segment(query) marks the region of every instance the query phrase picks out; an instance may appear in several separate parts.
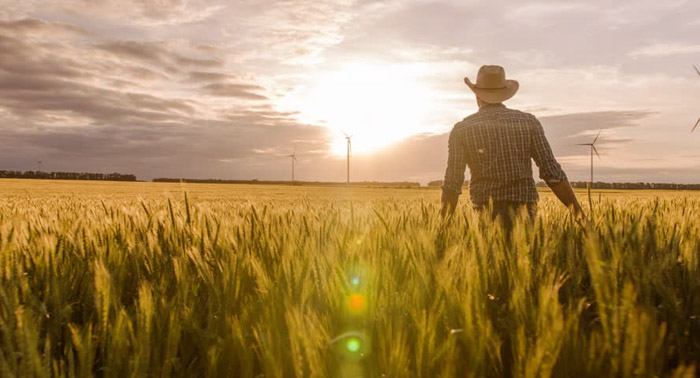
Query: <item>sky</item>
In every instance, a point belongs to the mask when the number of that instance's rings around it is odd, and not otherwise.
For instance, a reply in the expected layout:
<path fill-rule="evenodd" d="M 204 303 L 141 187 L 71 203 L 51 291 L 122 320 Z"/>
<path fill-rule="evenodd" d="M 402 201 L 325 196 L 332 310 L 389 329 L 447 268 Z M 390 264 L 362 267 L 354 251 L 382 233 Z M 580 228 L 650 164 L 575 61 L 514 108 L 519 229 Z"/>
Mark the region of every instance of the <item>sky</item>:
<path fill-rule="evenodd" d="M 474 79 L 481 64 L 504 65 L 508 78 L 520 81 L 520 90 L 506 105 L 538 116 L 556 155 L 571 180 L 585 181 L 589 174 L 589 149 L 575 144 L 589 142 L 600 131 L 600 158 L 595 161 L 596 181 L 700 183 L 700 131 L 689 133 L 700 115 L 700 78 L 691 65 L 700 65 L 700 2 L 689 0 L 593 0 L 587 1 L 423 0 L 239 0 L 0 0 L 0 170 L 23 170 L 41 170 L 133 173 L 146 180 L 158 177 L 282 180 L 291 179 L 291 154 L 296 152 L 295 179 L 300 180 L 344 181 L 345 177 L 345 133 L 352 135 L 351 180 L 426 182 L 443 178 L 447 154 L 447 136 L 454 124 L 478 109 L 464 78 Z"/>

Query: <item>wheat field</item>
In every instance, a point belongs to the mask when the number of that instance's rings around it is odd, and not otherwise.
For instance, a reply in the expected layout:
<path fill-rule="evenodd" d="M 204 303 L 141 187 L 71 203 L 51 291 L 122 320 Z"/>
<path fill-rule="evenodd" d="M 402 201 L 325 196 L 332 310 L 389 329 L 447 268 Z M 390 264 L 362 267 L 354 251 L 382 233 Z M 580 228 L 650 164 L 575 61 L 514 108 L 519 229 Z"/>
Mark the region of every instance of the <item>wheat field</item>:
<path fill-rule="evenodd" d="M 695 376 L 700 357 L 700 195 L 692 192 L 596 192 L 592 225 L 578 225 L 550 194 L 543 195 L 536 223 L 518 222 L 510 238 L 497 226 L 475 213 L 464 199 L 449 225 L 439 217 L 439 191 L 431 189 L 329 188 L 235 185 L 69 182 L 0 179 L 0 377 L 22 377 L 356 377 L 568 377 Z"/>

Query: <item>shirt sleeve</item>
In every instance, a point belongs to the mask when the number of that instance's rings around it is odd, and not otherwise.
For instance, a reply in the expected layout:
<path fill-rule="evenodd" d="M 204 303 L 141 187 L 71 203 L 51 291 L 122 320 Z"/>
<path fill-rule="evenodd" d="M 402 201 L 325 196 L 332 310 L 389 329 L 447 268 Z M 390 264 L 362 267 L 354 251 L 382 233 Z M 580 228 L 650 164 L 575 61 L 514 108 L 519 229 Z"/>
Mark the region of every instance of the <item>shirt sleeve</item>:
<path fill-rule="evenodd" d="M 533 129 L 533 133 L 531 141 L 531 156 L 535 162 L 539 169 L 541 179 L 545 181 L 549 186 L 562 181 L 567 180 L 567 176 L 553 155 L 550 145 L 545 137 L 544 130 L 540 122 L 535 119 L 535 124 Z"/>
<path fill-rule="evenodd" d="M 448 147 L 448 158 L 445 176 L 442 187 L 443 190 L 448 190 L 459 194 L 463 193 L 461 189 L 465 178 L 465 172 L 467 161 L 467 156 L 464 144 L 459 137 L 459 129 L 456 124 L 449 136 Z"/>

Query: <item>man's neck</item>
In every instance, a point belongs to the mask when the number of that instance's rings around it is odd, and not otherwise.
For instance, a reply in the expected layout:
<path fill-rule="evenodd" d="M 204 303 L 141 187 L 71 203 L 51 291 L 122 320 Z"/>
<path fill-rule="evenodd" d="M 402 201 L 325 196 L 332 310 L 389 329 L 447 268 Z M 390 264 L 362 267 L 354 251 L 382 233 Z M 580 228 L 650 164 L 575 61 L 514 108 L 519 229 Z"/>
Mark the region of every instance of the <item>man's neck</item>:
<path fill-rule="evenodd" d="M 479 104 L 479 110 L 485 110 L 491 108 L 505 108 L 505 105 L 502 103 L 486 103 L 484 102 Z"/>

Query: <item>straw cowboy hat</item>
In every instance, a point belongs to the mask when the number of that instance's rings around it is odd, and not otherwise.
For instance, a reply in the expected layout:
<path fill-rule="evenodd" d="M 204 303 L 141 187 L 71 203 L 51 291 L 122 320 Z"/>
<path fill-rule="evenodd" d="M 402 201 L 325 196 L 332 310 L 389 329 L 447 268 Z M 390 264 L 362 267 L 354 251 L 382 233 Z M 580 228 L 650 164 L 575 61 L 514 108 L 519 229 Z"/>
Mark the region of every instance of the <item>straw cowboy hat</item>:
<path fill-rule="evenodd" d="M 475 94 L 478 98 L 487 103 L 500 103 L 509 99 L 516 93 L 519 87 L 519 83 L 514 80 L 506 80 L 505 72 L 503 67 L 495 65 L 484 65 L 479 69 L 477 77 L 476 84 L 472 83 L 467 77 L 463 78 L 466 84 Z"/>

